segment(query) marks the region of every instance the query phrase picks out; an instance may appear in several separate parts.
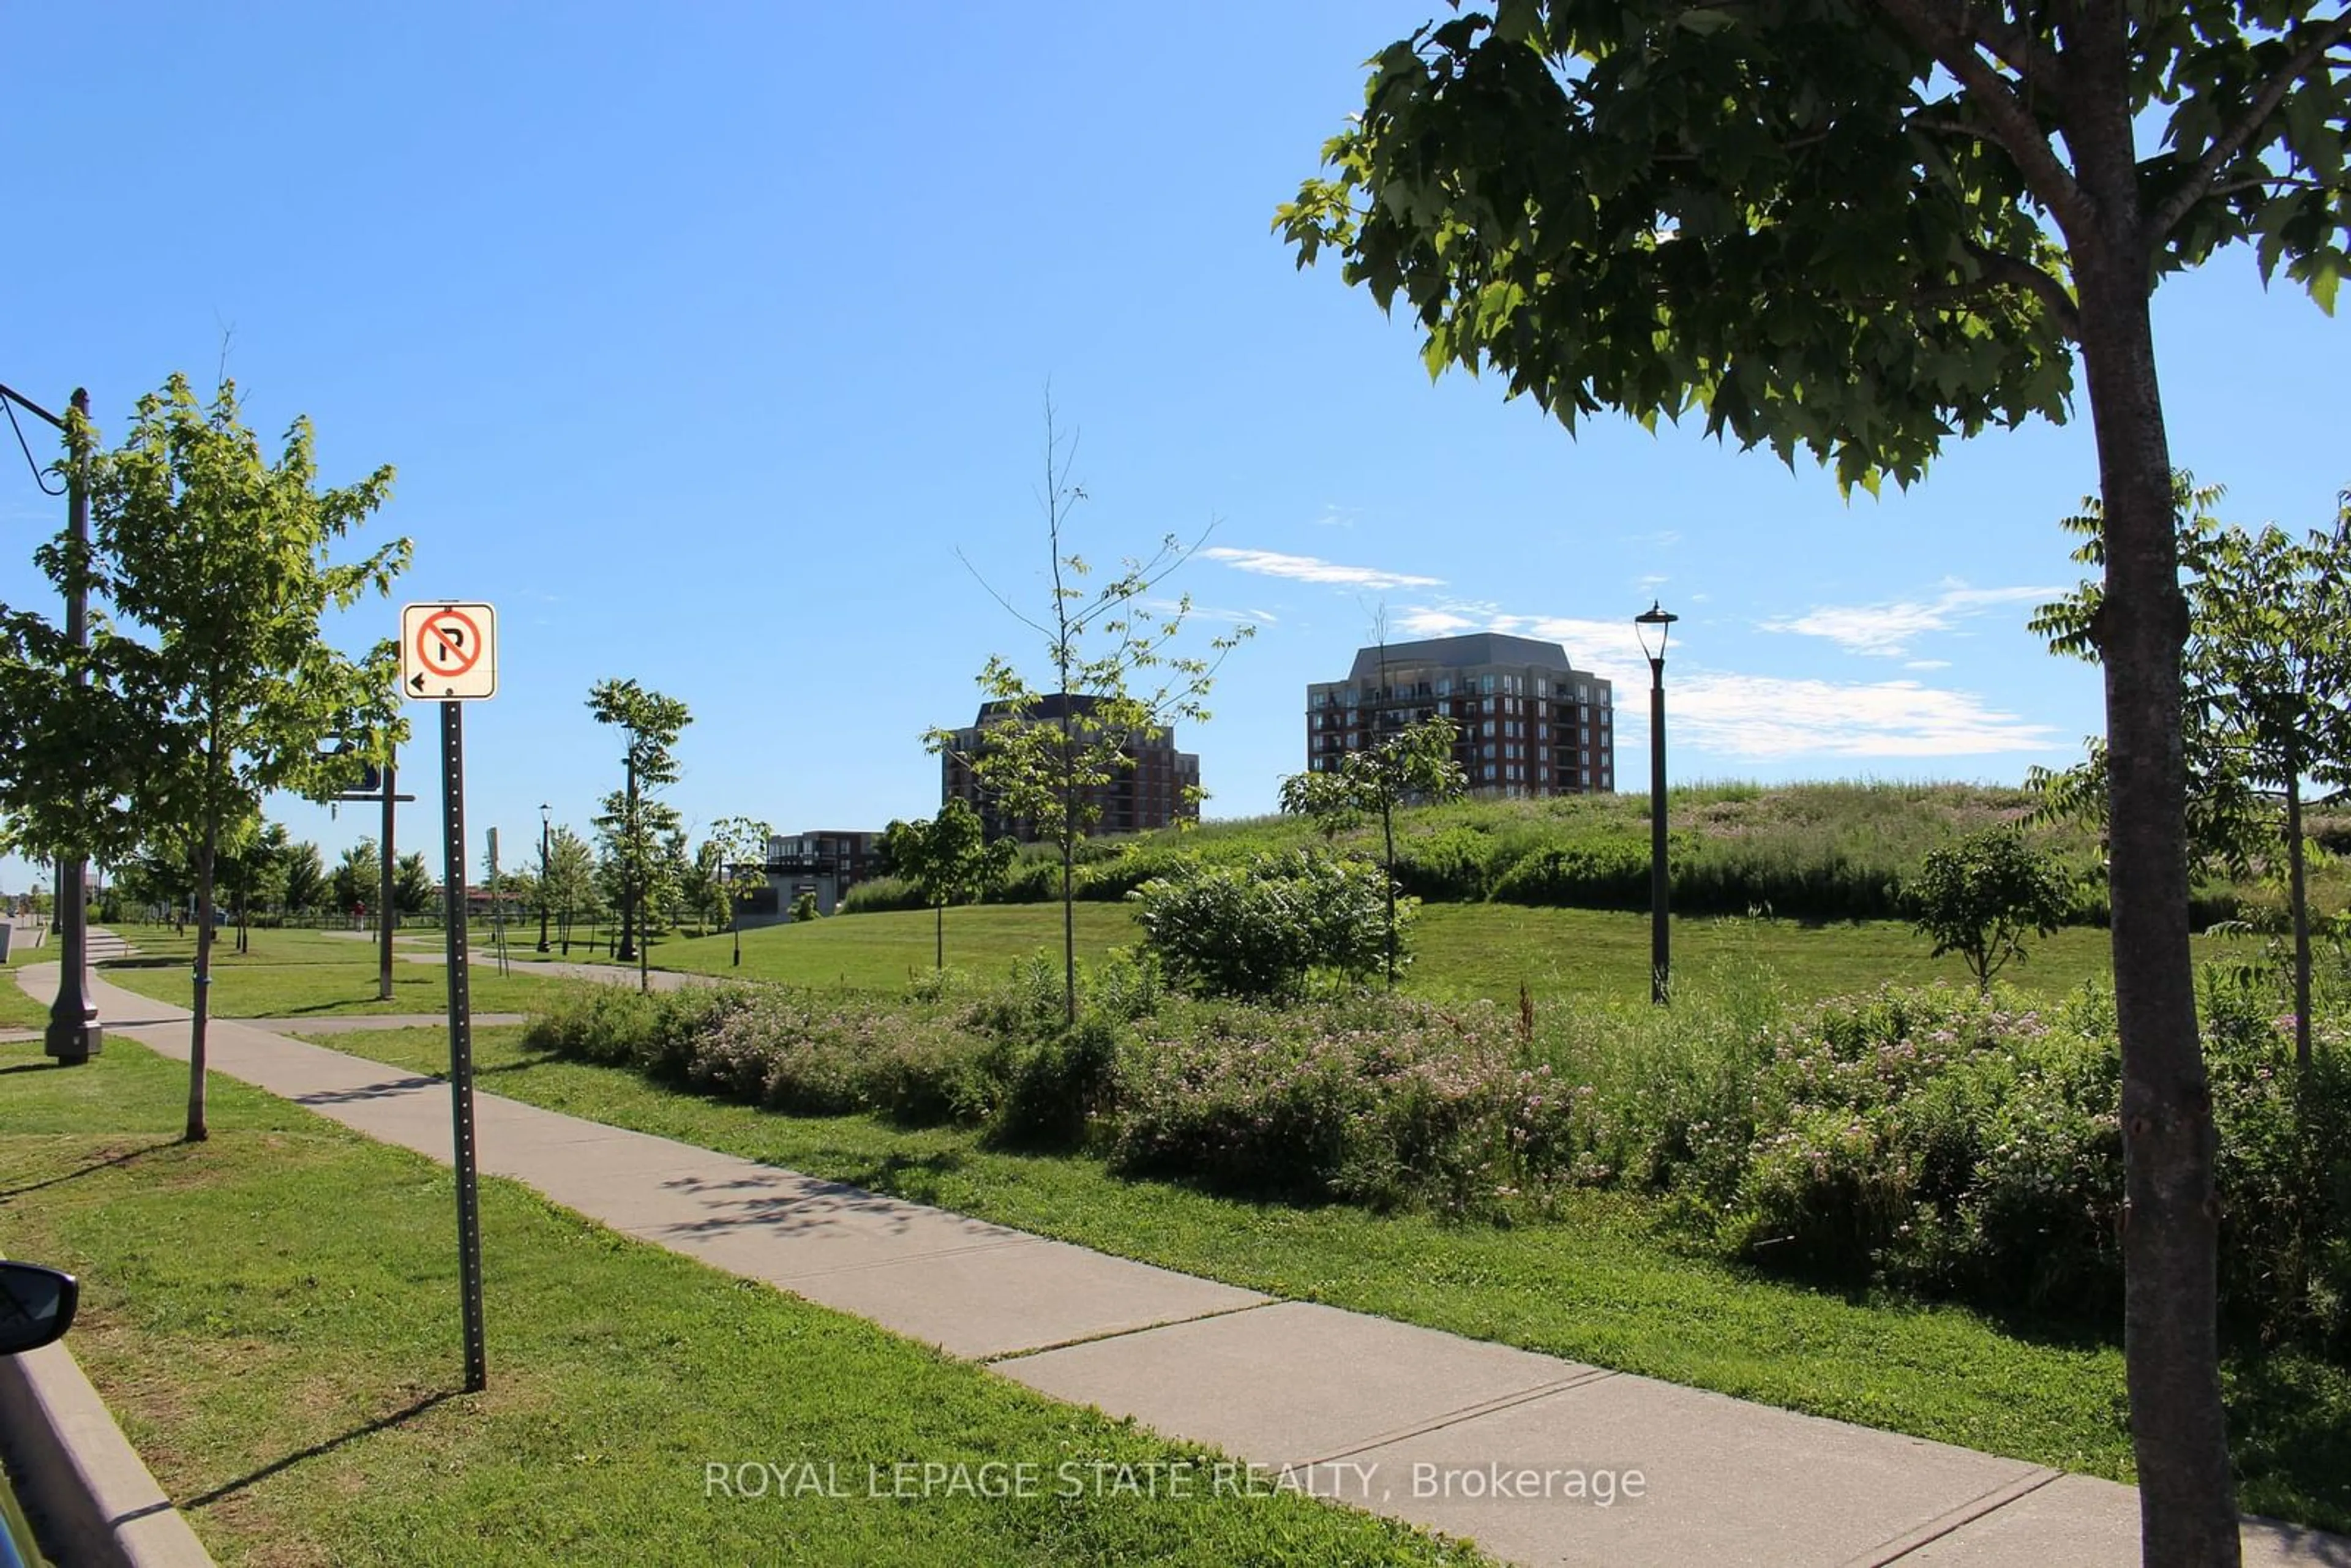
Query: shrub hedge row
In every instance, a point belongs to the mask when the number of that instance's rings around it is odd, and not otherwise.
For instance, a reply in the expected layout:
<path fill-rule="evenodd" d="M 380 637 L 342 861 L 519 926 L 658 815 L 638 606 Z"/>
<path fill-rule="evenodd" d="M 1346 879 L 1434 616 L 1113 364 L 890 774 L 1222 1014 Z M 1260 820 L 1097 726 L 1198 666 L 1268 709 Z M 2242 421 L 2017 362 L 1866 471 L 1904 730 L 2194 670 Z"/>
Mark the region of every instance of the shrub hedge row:
<path fill-rule="evenodd" d="M 969 1124 L 999 1143 L 1095 1150 L 1120 1172 L 1173 1176 L 1250 1197 L 1435 1207 L 1471 1218 L 1537 1213 L 1564 1186 L 1616 1187 L 1651 1195 L 1665 1220 L 1729 1256 L 1809 1277 L 2111 1322 L 2120 1293 L 2118 1056 L 2111 998 L 2093 989 L 2051 1009 L 1935 986 L 1791 1008 L 1761 981 L 1679 997 L 1670 1013 L 1552 1009 L 1545 1017 L 1369 995 L 1284 1009 L 1173 1001 L 1129 959 L 1091 975 L 1083 1021 L 1064 1029 L 1053 967 L 1040 961 L 981 994 L 862 999 L 737 987 L 642 997 L 610 987 L 571 990 L 529 1028 L 537 1048 L 634 1069 L 724 1098 L 789 1113 L 873 1112 L 906 1123 Z M 2323 1019 L 2312 1079 L 2296 1084 L 2289 1028 L 2265 989 L 2213 980 L 2205 987 L 2204 1020 L 2220 1139 L 2223 1307 L 2246 1330 L 2351 1354 L 2351 1032 L 2341 1011 Z"/>

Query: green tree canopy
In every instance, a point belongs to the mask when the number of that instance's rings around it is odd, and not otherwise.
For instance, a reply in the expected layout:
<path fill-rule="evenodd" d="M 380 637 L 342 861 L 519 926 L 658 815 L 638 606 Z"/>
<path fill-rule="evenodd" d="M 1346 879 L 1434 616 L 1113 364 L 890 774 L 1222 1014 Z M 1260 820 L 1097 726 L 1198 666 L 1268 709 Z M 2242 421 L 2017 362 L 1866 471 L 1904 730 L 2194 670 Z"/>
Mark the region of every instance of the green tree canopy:
<path fill-rule="evenodd" d="M 1384 925 L 1386 981 L 1392 989 L 1396 982 L 1401 955 L 1399 909 L 1396 894 L 1394 816 L 1396 806 L 1409 802 L 1434 803 L 1458 799 L 1467 791 L 1467 773 L 1455 758 L 1457 727 L 1451 719 L 1438 715 L 1377 737 L 1372 746 L 1344 752 L 1333 769 L 1308 771 L 1285 778 L 1279 795 L 1282 810 L 1313 819 L 1330 838 L 1370 816 L 1380 821 L 1383 836 L 1382 869 L 1388 884 Z"/>
<path fill-rule="evenodd" d="M 2351 787 L 2351 493 L 2342 498 L 2333 524 L 2297 538 L 2273 525 L 2253 529 L 2222 524 L 2212 512 L 2224 492 L 2177 477 L 2179 549 L 2190 619 L 2183 659 L 2182 737 L 2188 784 L 2188 844 L 2196 858 L 2238 877 L 2279 865 L 2281 846 L 2294 941 L 2297 1061 L 2306 1069 L 2310 1051 L 2311 953 L 2303 813 L 2305 784 Z M 2105 748 L 2093 737 L 2085 761 L 2061 773 L 2035 768 L 2027 780 L 2042 793 L 2043 815 L 2105 825 Z M 2104 595 L 2095 580 L 2037 611 L 2030 623 L 2057 653 L 2098 662 L 2095 630 Z M 2073 559 L 2088 566 L 2104 564 L 2104 509 L 2092 498 L 2062 526 L 2084 539 Z"/>
<path fill-rule="evenodd" d="M 654 911 L 666 909 L 674 901 L 675 863 L 664 846 L 683 828 L 676 810 L 659 799 L 659 791 L 681 777 L 674 748 L 692 716 L 684 703 L 645 687 L 633 679 L 604 679 L 592 686 L 587 704 L 598 722 L 620 728 L 623 736 L 623 788 L 607 795 L 595 822 L 603 839 L 624 925 L 616 956 L 623 960 L 638 956 L 632 945 L 632 922 L 641 936 Z"/>
<path fill-rule="evenodd" d="M 2005 965 L 2026 958 L 2028 936 L 2051 935 L 2069 914 L 2073 897 L 2065 875 L 2013 827 L 1994 827 L 1928 852 L 1906 893 L 1917 928 L 1934 941 L 1933 956 L 1959 953 L 1983 991 Z"/>
<path fill-rule="evenodd" d="M 761 820 L 738 815 L 723 818 L 714 823 L 696 857 L 713 909 L 728 924 L 734 938 L 734 963 L 739 967 L 741 956 L 740 918 L 745 904 L 768 884 L 765 873 L 769 841 L 775 836 L 771 825 Z"/>
<path fill-rule="evenodd" d="M 131 804 L 146 832 L 177 832 L 195 846 L 199 910 L 187 1137 L 205 1137 L 204 1077 L 215 858 L 228 835 L 257 820 L 266 796 L 283 789 L 321 800 L 357 783 L 360 768 L 405 736 L 392 690 L 398 647 L 385 638 L 354 659 L 327 638 L 324 617 L 387 592 L 410 559 L 409 541 L 398 538 L 352 560 L 338 560 L 338 547 L 389 498 L 393 471 L 387 465 L 346 488 L 319 487 L 313 431 L 306 418 L 294 422 L 274 463 L 242 422 L 235 384 L 224 382 L 208 405 L 180 375 L 141 401 L 125 444 L 95 459 L 92 482 L 94 589 L 135 643 L 110 650 L 123 698 L 134 707 L 143 742 Z"/>
<path fill-rule="evenodd" d="M 893 873 L 912 883 L 935 914 L 935 967 L 944 968 L 944 910 L 951 904 L 976 901 L 1006 874 L 1018 851 L 1009 837 L 987 841 L 982 819 L 964 799 L 948 800 L 935 817 L 926 821 L 892 821 L 885 829 L 881 846 Z"/>

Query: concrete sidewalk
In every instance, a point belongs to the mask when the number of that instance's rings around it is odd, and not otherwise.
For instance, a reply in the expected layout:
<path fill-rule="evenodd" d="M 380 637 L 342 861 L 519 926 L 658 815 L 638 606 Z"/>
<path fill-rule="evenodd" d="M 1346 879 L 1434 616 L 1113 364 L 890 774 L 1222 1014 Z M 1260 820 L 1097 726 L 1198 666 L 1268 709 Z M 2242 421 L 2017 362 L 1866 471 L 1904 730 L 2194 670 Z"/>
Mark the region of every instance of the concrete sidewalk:
<path fill-rule="evenodd" d="M 477 1094 L 482 1166 L 622 1231 L 977 1360 L 1032 1387 L 1279 1469 L 1314 1491 L 1474 1541 L 1496 1554 L 1524 1563 L 2116 1564 L 2137 1562 L 2137 1497 L 2131 1489 L 1964 1449 L 1781 1410 L 1390 1321 L 1242 1291 L 703 1149 Z M 447 1162 L 453 1135 L 446 1085 L 234 1020 L 215 1020 L 210 1033 L 213 1065 L 370 1135 Z M 2251 1521 L 2243 1531 L 2248 1563 L 2351 1565 L 2351 1540 Z M 154 1021 L 170 1009 L 99 982 L 93 991 L 111 1030 L 184 1061 L 185 1026 Z M 54 966 L 20 970 L 27 991 L 55 990 Z"/>
<path fill-rule="evenodd" d="M 640 983 L 640 971 L 636 964 L 525 957 L 521 946 L 509 946 L 507 964 L 510 973 L 634 986 Z M 726 983 L 724 977 L 653 967 L 643 972 L 643 981 L 653 989 L 664 991 Z M 393 955 L 401 961 L 426 965 L 446 965 L 445 948 L 436 946 L 399 946 L 396 943 Z M 496 949 L 475 946 L 468 950 L 473 967 L 496 972 L 498 960 Z M 333 931 L 323 935 L 374 943 L 377 937 L 372 931 Z"/>

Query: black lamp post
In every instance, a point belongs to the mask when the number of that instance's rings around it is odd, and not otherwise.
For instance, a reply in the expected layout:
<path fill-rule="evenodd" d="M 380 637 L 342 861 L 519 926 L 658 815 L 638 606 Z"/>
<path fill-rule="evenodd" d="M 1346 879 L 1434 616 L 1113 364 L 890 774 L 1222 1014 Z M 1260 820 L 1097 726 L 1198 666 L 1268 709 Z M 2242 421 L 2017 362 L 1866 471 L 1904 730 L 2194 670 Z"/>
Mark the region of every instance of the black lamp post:
<path fill-rule="evenodd" d="M 60 940 L 60 981 L 45 1033 L 45 1051 L 63 1064 L 81 1063 L 101 1050 L 102 1033 L 85 984 L 88 961 L 86 860 L 68 856 L 57 862 L 57 885 L 51 919 Z M 89 471 L 86 458 L 74 463 L 67 477 L 68 520 L 75 579 L 68 595 L 66 633 L 76 651 L 88 649 L 87 554 L 89 528 Z M 2 384 L 0 399 L 23 409 L 63 433 L 68 422 Z M 87 421 L 90 401 L 85 389 L 76 389 L 70 399 L 74 413 Z M 78 686 L 88 685 L 87 671 L 78 671 L 73 678 Z M 36 479 L 47 489 L 36 467 Z"/>
<path fill-rule="evenodd" d="M 1669 991 L 1669 930 L 1667 807 L 1666 716 L 1663 675 L 1667 641 L 1677 615 L 1663 612 L 1656 601 L 1649 611 L 1635 617 L 1635 630 L 1653 673 L 1650 712 L 1651 746 L 1652 892 L 1652 999 L 1654 1004 L 1666 1004 Z"/>
<path fill-rule="evenodd" d="M 542 832 L 540 847 L 541 873 L 538 888 L 538 902 L 540 905 L 540 931 L 537 949 L 539 954 L 549 952 L 549 885 L 550 857 L 551 807 L 544 802 L 540 808 L 542 819 Z"/>

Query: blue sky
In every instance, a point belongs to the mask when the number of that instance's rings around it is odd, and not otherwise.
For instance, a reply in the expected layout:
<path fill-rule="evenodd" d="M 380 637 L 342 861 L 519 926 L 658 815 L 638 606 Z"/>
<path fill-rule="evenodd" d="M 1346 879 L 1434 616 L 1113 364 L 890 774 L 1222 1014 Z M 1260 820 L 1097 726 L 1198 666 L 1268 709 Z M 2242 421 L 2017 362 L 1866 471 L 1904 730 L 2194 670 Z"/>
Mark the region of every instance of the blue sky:
<path fill-rule="evenodd" d="M 1216 523 L 1209 551 L 1182 575 L 1207 632 L 1240 617 L 1259 630 L 1226 666 L 1208 726 L 1186 731 L 1219 816 L 1263 811 L 1303 757 L 1303 686 L 1342 674 L 1379 604 L 1403 631 L 1498 627 L 1560 637 L 1577 664 L 1620 679 L 1619 785 L 1647 777 L 1632 616 L 1656 596 L 1683 615 L 1669 666 L 1677 777 L 2017 779 L 2101 727 L 2096 672 L 2047 656 L 2022 628 L 2032 602 L 2074 577 L 2056 522 L 2095 481 L 2087 423 L 1992 435 L 1955 448 L 1911 494 L 1844 500 L 1821 472 L 1604 419 L 1574 439 L 1487 382 L 1423 372 L 1414 334 L 1325 267 L 1300 275 L 1268 225 L 1360 95 L 1363 58 L 1438 8 L 1429 0 L 1330 3 L 974 6 L 52 6 L 10 10 L 0 48 L 10 213 L 0 379 L 55 403 L 87 383 L 106 434 L 175 368 L 207 382 L 225 357 L 259 430 L 311 415 L 329 480 L 397 464 L 396 497 L 376 526 L 416 541 L 403 598 L 487 599 L 501 612 L 502 693 L 468 716 L 469 824 L 535 840 L 540 801 L 580 827 L 617 775 L 617 748 L 582 706 L 595 678 L 631 674 L 691 705 L 674 800 L 695 824 L 739 811 L 786 829 L 872 826 L 937 804 L 925 727 L 968 720 L 985 657 L 1036 650 L 956 559 L 1033 603 L 1045 566 L 1037 490 L 1046 386 L 1080 437 L 1078 546 L 1103 559 Z M 2351 478 L 2338 417 L 2345 328 L 2236 253 L 2158 295 L 2160 364 L 2177 460 L 2231 487 L 2229 517 L 2313 526 Z M 59 514 L 11 456 L 0 475 L 0 600 L 39 600 L 29 550 Z M 333 853 L 373 823 L 287 800 L 277 813 Z M 438 846 L 432 774 L 413 767 L 403 847 Z M 393 631 L 391 602 L 340 623 L 353 645 Z"/>

